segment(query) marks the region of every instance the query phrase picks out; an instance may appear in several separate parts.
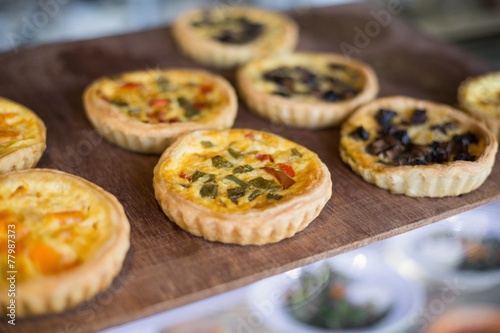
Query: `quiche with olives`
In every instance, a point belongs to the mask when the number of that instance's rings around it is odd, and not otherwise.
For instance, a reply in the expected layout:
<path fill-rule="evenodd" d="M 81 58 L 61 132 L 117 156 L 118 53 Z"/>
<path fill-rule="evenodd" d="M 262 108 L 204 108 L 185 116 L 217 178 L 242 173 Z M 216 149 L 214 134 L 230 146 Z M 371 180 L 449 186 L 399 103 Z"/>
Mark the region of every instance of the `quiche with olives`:
<path fill-rule="evenodd" d="M 0 175 L 0 255 L 0 313 L 4 313 L 12 299 L 8 291 L 12 282 L 16 285 L 15 302 L 17 317 L 60 312 L 92 297 L 99 292 L 105 290 L 119 272 L 129 246 L 129 223 L 122 207 L 115 197 L 101 188 L 81 178 L 55 170 L 45 169 L 33 169 L 12 172 Z"/>
<path fill-rule="evenodd" d="M 165 151 L 154 170 L 154 187 L 156 198 L 169 219 L 192 234 L 214 241 L 244 245 L 249 244 L 259 245 L 276 242 L 291 236 L 304 229 L 320 212 L 330 197 L 332 184 L 329 171 L 316 154 L 302 146 L 270 133 L 246 129 L 234 129 L 232 130 L 205 130 L 192 132 L 181 137 Z"/>
<path fill-rule="evenodd" d="M 181 16 L 173 23 L 172 32 L 177 44 L 186 55 L 200 63 L 223 68 L 228 68 L 243 64 L 253 59 L 257 59 L 268 55 L 289 51 L 295 48 L 298 38 L 298 29 L 296 23 L 290 18 L 285 15 L 250 7 L 226 6 L 219 6 L 209 9 L 196 9 Z"/>
<path fill-rule="evenodd" d="M 496 136 L 497 140 L 500 140 L 500 72 L 496 72 L 470 78 L 463 82 L 459 88 L 458 99 L 460 107 L 472 116 L 482 121 L 491 129 Z"/>
<path fill-rule="evenodd" d="M 161 153 L 179 134 L 200 129 L 223 129 L 232 127 L 237 111 L 237 99 L 233 88 L 224 78 L 201 70 L 171 69 L 167 70 L 154 70 L 130 72 L 113 77 L 104 77 L 97 80 L 88 87 L 84 94 L 84 103 L 88 118 L 98 131 L 111 142 L 123 148 L 142 153 Z"/>
<path fill-rule="evenodd" d="M 493 134 L 481 123 L 461 112 L 448 106 L 400 96 L 377 99 L 361 107 L 343 124 L 341 129 L 340 150 L 341 159 L 366 181 L 389 191 L 417 197 L 434 197 L 455 196 L 473 191 L 484 182 L 492 170 L 498 145 Z"/>
<path fill-rule="evenodd" d="M 46 128 L 43 122 L 34 112 L 19 104 L 4 98 L 0 98 L 0 174 L 10 171 L 34 167 L 38 162 L 46 148 Z"/>
<path fill-rule="evenodd" d="M 319 128 L 332 126 L 340 124 L 355 108 L 375 98 L 378 92 L 378 80 L 373 70 L 367 65 L 355 60 L 346 58 L 340 55 L 330 54 L 297 53 L 286 55 L 280 55 L 254 61 L 248 64 L 239 70 L 237 77 L 240 92 L 250 109 L 264 117 L 288 125 L 307 128 Z"/>

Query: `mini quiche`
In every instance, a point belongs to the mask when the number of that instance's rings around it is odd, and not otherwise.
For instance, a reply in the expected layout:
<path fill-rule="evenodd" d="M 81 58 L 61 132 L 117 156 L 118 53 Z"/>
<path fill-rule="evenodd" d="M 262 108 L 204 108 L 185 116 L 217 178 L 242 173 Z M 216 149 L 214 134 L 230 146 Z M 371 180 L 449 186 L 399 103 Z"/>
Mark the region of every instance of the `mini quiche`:
<path fill-rule="evenodd" d="M 226 6 L 219 6 L 211 9 L 196 9 L 180 17 L 173 23 L 172 30 L 173 35 L 180 49 L 189 57 L 200 63 L 221 68 L 228 68 L 243 64 L 251 60 L 272 54 L 289 51 L 295 48 L 298 40 L 298 29 L 296 23 L 290 18 L 284 15 L 250 7 Z"/>
<path fill-rule="evenodd" d="M 295 53 L 287 55 L 280 55 L 254 61 L 241 68 L 237 75 L 238 85 L 243 98 L 252 110 L 264 117 L 287 125 L 306 128 L 322 128 L 340 124 L 355 108 L 375 98 L 378 92 L 378 80 L 373 70 L 366 64 L 334 54 Z"/>
<path fill-rule="evenodd" d="M 184 135 L 165 151 L 154 170 L 154 188 L 156 197 L 166 215 L 184 230 L 212 241 L 245 245 L 250 244 L 259 245 L 276 242 L 289 237 L 302 230 L 318 215 L 330 197 L 332 184 L 329 171 L 316 154 L 297 144 L 270 133 L 246 129 L 234 129 L 225 131 L 211 130 L 197 131 Z"/>
<path fill-rule="evenodd" d="M 473 191 L 483 183 L 492 170 L 498 145 L 493 134 L 484 125 L 461 112 L 448 106 L 400 96 L 377 99 L 361 107 L 343 124 L 341 129 L 340 150 L 341 159 L 366 181 L 389 191 L 417 197 L 433 197 L 456 196 Z"/>
<path fill-rule="evenodd" d="M 43 122 L 34 112 L 19 104 L 9 100 L 0 97 L 0 174 L 10 171 L 35 167 L 46 148 L 46 128 Z"/>
<path fill-rule="evenodd" d="M 496 72 L 476 77 L 470 78 L 462 83 L 459 88 L 458 99 L 460 107 L 472 116 L 484 122 L 493 132 L 499 141 L 500 139 L 500 72 Z"/>
<path fill-rule="evenodd" d="M 146 153 L 161 153 L 179 134 L 200 129 L 223 129 L 232 127 L 237 111 L 237 99 L 233 88 L 224 78 L 201 70 L 172 69 L 168 70 L 154 70 L 130 72 L 113 77 L 103 77 L 91 84 L 84 93 L 84 104 L 88 118 L 97 130 L 109 141 L 119 146 L 132 151 Z"/>
<path fill-rule="evenodd" d="M 15 301 L 17 317 L 60 312 L 92 297 L 109 286 L 112 280 L 119 272 L 129 247 L 129 223 L 122 207 L 115 197 L 101 188 L 81 178 L 55 170 L 45 169 L 32 169 L 12 172 L 0 176 L 0 297 L 1 313 L 5 312 L 11 300 L 8 295 L 11 281 L 6 278 L 14 277 L 16 288 Z"/>

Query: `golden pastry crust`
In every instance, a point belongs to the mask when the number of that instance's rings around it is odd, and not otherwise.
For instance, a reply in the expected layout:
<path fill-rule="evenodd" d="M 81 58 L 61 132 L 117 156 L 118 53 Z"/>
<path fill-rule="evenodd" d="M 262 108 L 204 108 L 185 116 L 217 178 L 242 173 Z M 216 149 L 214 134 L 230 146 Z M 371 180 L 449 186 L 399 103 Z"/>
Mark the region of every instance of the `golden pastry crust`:
<path fill-rule="evenodd" d="M 164 152 L 154 170 L 154 178 L 153 183 L 156 197 L 166 215 L 183 229 L 193 234 L 210 240 L 244 245 L 251 244 L 259 245 L 276 242 L 292 236 L 306 227 L 320 212 L 330 197 L 332 184 L 329 171 L 316 154 L 297 144 L 270 133 L 247 129 L 234 129 L 222 131 L 197 131 L 182 136 Z"/>
<path fill-rule="evenodd" d="M 500 140 L 500 72 L 491 73 L 471 78 L 464 81 L 460 86 L 458 92 L 458 100 L 460 108 L 467 112 L 472 116 L 480 120 L 490 128 L 496 136 L 497 140 Z"/>
<path fill-rule="evenodd" d="M 298 40 L 298 28 L 296 23 L 290 18 L 285 15 L 250 7 L 220 6 L 209 10 L 196 9 L 185 14 L 176 19 L 172 26 L 172 33 L 180 49 L 189 57 L 200 63 L 221 68 L 229 68 L 241 65 L 251 60 L 260 58 L 269 55 L 294 50 Z M 237 35 L 244 38 L 231 43 L 226 38 L 226 42 L 222 42 L 215 37 L 226 29 L 240 29 L 245 28 L 237 21 L 243 17 L 250 32 L 246 35 Z M 202 22 L 209 22 L 208 26 Z"/>
<path fill-rule="evenodd" d="M 11 172 L 0 176 L 0 246 L 0 264 L 1 268 L 0 295 L 1 312 L 5 312 L 10 300 L 8 293 L 9 286 L 7 278 L 14 271 L 16 288 L 15 303 L 17 316 L 22 317 L 26 316 L 60 312 L 92 297 L 109 286 L 115 276 L 119 273 L 129 247 L 129 223 L 122 206 L 115 197 L 101 188 L 79 177 L 51 169 L 33 169 Z M 15 261 L 8 261 L 8 244 L 15 244 Z"/>
<path fill-rule="evenodd" d="M 378 99 L 361 107 L 343 124 L 341 129 L 340 150 L 341 159 L 366 181 L 391 192 L 420 197 L 434 197 L 455 196 L 476 190 L 486 179 L 493 167 L 498 146 L 494 136 L 484 125 L 461 112 L 448 106 L 401 96 Z M 394 118 L 388 122 L 388 126 L 383 129 L 381 122 L 376 119 L 382 113 L 381 109 L 396 113 Z M 364 140 L 360 138 L 360 126 L 367 134 Z M 387 136 L 381 136 L 381 131 L 393 132 Z M 420 117 L 416 114 L 419 109 Z"/>
<path fill-rule="evenodd" d="M 0 174 L 14 170 L 26 169 L 34 167 L 38 162 L 46 148 L 46 128 L 43 122 L 34 112 L 19 104 L 4 98 L 0 98 Z"/>
<path fill-rule="evenodd" d="M 374 71 L 366 64 L 335 54 L 309 53 L 295 53 L 286 55 L 280 55 L 254 61 L 241 68 L 237 74 L 238 87 L 242 96 L 249 108 L 264 117 L 291 126 L 307 128 L 321 128 L 339 125 L 354 109 L 376 97 L 379 87 L 377 78 Z M 298 78 L 291 91 L 288 77 L 284 78 L 281 74 L 276 75 L 272 73 L 284 69 L 291 71 L 286 75 Z M 266 75 L 271 78 L 265 80 Z"/>
<path fill-rule="evenodd" d="M 121 147 L 132 151 L 144 153 L 161 153 L 179 135 L 193 130 L 204 129 L 224 129 L 233 126 L 237 111 L 237 99 L 233 88 L 224 78 L 201 70 L 171 69 L 169 70 L 153 70 L 124 73 L 116 77 L 103 77 L 92 83 L 84 92 L 84 103 L 87 116 L 96 129 L 109 141 Z"/>

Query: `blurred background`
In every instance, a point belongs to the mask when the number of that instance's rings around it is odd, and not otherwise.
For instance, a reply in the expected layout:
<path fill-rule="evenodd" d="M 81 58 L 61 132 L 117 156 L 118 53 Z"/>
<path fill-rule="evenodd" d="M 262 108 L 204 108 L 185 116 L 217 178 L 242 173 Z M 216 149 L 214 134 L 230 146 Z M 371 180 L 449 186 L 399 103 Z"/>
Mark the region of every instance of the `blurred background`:
<path fill-rule="evenodd" d="M 27 46 L 63 41 L 87 39 L 166 26 L 179 14 L 195 6 L 208 6 L 222 3 L 255 5 L 274 10 L 298 10 L 314 7 L 340 4 L 360 1 L 348 0 L 277 0 L 273 1 L 255 0 L 187 0 L 181 1 L 169 0 L 0 0 L 0 52 Z M 451 42 L 466 50 L 500 67 L 500 0 L 396 0 L 404 7 L 403 15 L 412 21 L 426 33 Z M 371 0 L 371 2 L 383 5 L 394 0 Z"/>

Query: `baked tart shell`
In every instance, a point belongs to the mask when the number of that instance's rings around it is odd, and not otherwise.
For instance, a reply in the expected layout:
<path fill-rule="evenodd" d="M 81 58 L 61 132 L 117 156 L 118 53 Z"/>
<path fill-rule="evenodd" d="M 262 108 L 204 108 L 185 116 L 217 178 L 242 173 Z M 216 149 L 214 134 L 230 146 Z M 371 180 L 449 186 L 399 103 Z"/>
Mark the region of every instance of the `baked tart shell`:
<path fill-rule="evenodd" d="M 160 174 L 163 162 L 169 158 L 173 158 L 183 150 L 183 146 L 203 135 L 203 131 L 199 131 L 182 136 L 164 152 L 154 170 L 153 184 L 156 197 L 163 211 L 170 220 L 186 231 L 211 241 L 244 245 L 260 245 L 278 242 L 286 238 L 291 237 L 308 226 L 320 213 L 332 194 L 332 184 L 329 171 L 325 165 L 320 162 L 320 169 L 308 189 L 295 195 L 286 201 L 278 204 L 261 208 L 254 208 L 248 211 L 240 213 L 215 211 L 186 199 L 181 195 L 173 191 L 168 190 Z"/>
<path fill-rule="evenodd" d="M 332 54 L 318 54 L 297 53 L 289 55 L 281 55 L 253 61 L 240 69 L 237 74 L 237 83 L 240 94 L 248 107 L 257 114 L 272 121 L 295 127 L 314 129 L 336 126 L 346 119 L 357 107 L 374 99 L 378 93 L 379 89 L 378 80 L 374 71 L 366 64 L 340 55 Z M 354 98 L 336 102 L 312 101 L 305 101 L 295 100 L 261 91 L 255 87 L 253 80 L 249 79 L 249 74 L 258 71 L 262 71 L 263 66 L 274 62 L 276 67 L 280 66 L 284 60 L 293 59 L 294 56 L 300 59 L 311 57 L 313 63 L 316 56 L 331 62 L 345 65 L 356 69 L 361 72 L 365 79 L 364 88 Z"/>
<path fill-rule="evenodd" d="M 460 108 L 475 118 L 481 121 L 493 132 L 497 139 L 497 141 L 500 141 L 500 72 L 496 72 L 477 77 L 472 77 L 464 81 L 460 86 L 458 92 L 458 100 Z M 477 86 L 482 85 L 488 88 L 492 83 L 496 85 L 496 92 L 493 86 L 492 88 L 491 94 L 496 94 L 495 98 L 497 101 L 495 113 L 489 112 L 485 108 L 480 101 L 473 101 L 474 95 L 473 89 L 477 89 Z"/>
<path fill-rule="evenodd" d="M 284 15 L 249 7 L 236 7 L 231 9 L 240 13 L 249 13 L 253 16 L 260 16 L 269 19 L 279 20 L 285 31 L 271 44 L 267 43 L 263 45 L 251 42 L 243 45 L 238 45 L 224 44 L 199 35 L 191 26 L 192 19 L 199 14 L 201 10 L 197 9 L 180 16 L 172 25 L 172 34 L 178 46 L 184 54 L 199 63 L 220 68 L 232 68 L 246 63 L 251 60 L 274 54 L 287 52 L 294 49 L 298 41 L 298 26 L 292 19 Z"/>
<path fill-rule="evenodd" d="M 233 87 L 222 77 L 200 70 L 178 69 L 174 70 L 166 70 L 165 72 L 174 72 L 197 76 L 208 77 L 228 98 L 228 103 L 218 111 L 218 115 L 212 117 L 208 120 L 203 122 L 190 121 L 184 122 L 151 124 L 143 123 L 129 117 L 99 97 L 100 79 L 96 80 L 85 90 L 83 98 L 86 114 L 89 120 L 99 133 L 112 143 L 128 150 L 141 153 L 160 154 L 181 134 L 195 130 L 206 129 L 224 129 L 229 128 L 233 125 L 237 112 L 237 98 Z"/>
<path fill-rule="evenodd" d="M 0 103 L 6 105 L 7 109 L 11 104 L 15 108 L 20 108 L 31 117 L 35 119 L 36 123 L 36 135 L 37 137 L 34 142 L 28 145 L 24 145 L 18 148 L 4 154 L 0 153 L 0 174 L 12 171 L 32 168 L 36 166 L 43 154 L 46 148 L 46 127 L 42 120 L 32 111 L 19 104 L 4 98 L 0 98 Z"/>
<path fill-rule="evenodd" d="M 486 128 L 483 124 L 458 110 L 448 106 L 402 96 L 397 96 L 378 99 L 361 107 L 343 124 L 341 129 L 340 154 L 342 160 L 367 182 L 394 193 L 417 197 L 437 197 L 456 196 L 471 192 L 483 184 L 491 172 L 495 161 L 498 144 L 492 132 Z M 374 116 L 375 112 L 382 108 L 394 110 L 412 108 L 426 109 L 427 112 L 440 113 L 453 119 L 460 125 L 466 127 L 484 141 L 484 148 L 475 161 L 454 161 L 441 164 L 419 165 L 406 165 L 400 166 L 380 165 L 375 161 L 375 157 L 365 152 L 352 149 L 352 139 L 348 137 L 361 122 L 363 118 Z"/>
<path fill-rule="evenodd" d="M 106 290 L 120 271 L 127 252 L 129 248 L 129 240 L 130 226 L 122 206 L 115 197 L 96 185 L 82 178 L 59 171 L 48 169 L 31 169 L 11 172 L 0 176 L 0 182 L 6 177 L 22 177 L 34 181 L 45 179 L 50 177 L 57 181 L 61 181 L 67 184 L 76 183 L 83 184 L 90 191 L 96 193 L 112 206 L 113 219 L 117 222 L 111 236 L 93 256 L 83 263 L 71 269 L 55 275 L 39 277 L 17 283 L 16 306 L 16 316 L 21 317 L 61 312 L 93 297 L 100 292 Z M 4 310 L 8 303 L 7 290 L 3 290 L 0 295 L 0 304 Z"/>

